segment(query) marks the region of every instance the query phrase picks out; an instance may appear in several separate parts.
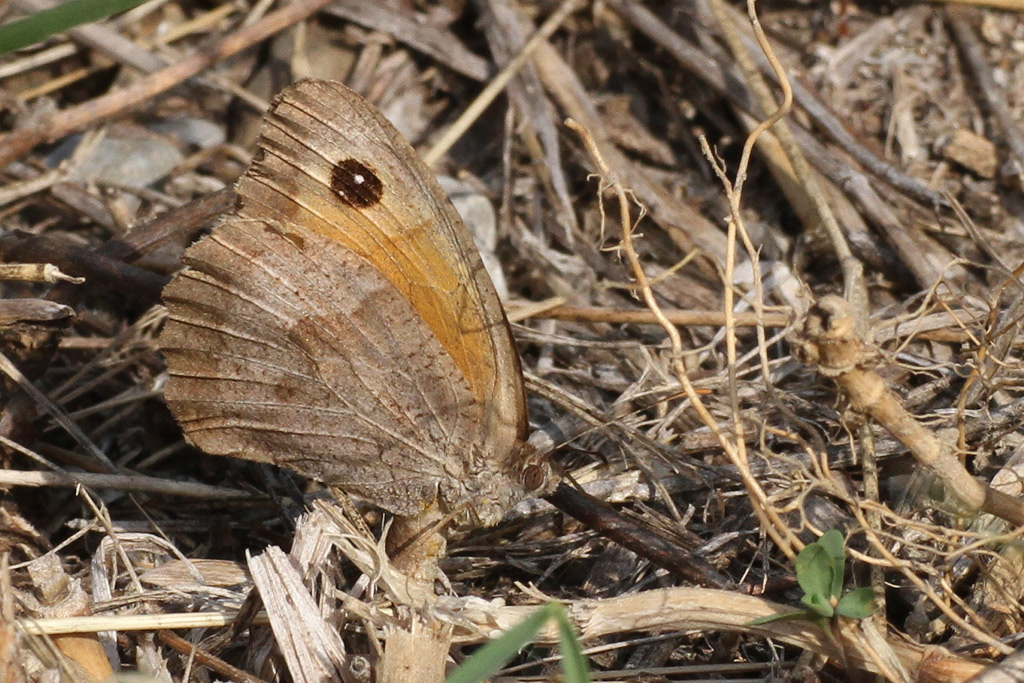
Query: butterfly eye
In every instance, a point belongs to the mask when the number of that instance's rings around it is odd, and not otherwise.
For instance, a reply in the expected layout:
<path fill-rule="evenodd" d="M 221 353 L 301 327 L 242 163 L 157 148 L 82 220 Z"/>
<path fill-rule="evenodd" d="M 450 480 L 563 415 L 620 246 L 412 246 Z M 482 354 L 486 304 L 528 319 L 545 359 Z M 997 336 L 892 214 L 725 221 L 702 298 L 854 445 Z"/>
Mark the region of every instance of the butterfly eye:
<path fill-rule="evenodd" d="M 544 486 L 547 478 L 546 473 L 546 468 L 538 464 L 534 464 L 524 468 L 522 481 L 525 491 L 532 491 L 537 490 Z"/>

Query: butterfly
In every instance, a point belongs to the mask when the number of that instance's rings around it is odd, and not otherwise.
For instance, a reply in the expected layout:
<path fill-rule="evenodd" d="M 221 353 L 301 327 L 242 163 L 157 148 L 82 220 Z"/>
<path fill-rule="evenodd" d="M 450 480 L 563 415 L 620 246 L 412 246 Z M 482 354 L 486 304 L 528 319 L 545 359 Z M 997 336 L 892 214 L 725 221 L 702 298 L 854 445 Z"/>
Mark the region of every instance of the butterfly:
<path fill-rule="evenodd" d="M 433 506 L 461 519 L 491 526 L 529 490 L 546 489 L 551 479 L 547 462 L 528 442 L 528 418 L 520 362 L 503 309 L 466 226 L 432 174 L 410 146 L 374 106 L 339 82 L 306 79 L 286 88 L 269 109 L 252 163 L 238 182 L 236 208 L 184 254 L 187 267 L 175 276 L 162 293 L 169 316 L 159 341 L 168 362 L 167 403 L 190 442 L 207 453 L 281 465 L 361 497 L 399 516 L 414 516 Z"/>

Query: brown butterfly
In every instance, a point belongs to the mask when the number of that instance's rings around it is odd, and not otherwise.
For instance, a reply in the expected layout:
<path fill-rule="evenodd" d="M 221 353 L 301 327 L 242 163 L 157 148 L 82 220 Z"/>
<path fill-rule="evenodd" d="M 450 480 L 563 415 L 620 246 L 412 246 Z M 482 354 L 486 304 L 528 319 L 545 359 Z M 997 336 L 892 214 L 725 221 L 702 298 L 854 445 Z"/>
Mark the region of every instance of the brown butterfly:
<path fill-rule="evenodd" d="M 526 441 L 528 425 L 522 373 L 505 314 L 468 231 L 434 177 L 405 140 L 373 106 L 338 82 L 307 80 L 287 88 L 271 105 L 253 162 L 237 185 L 237 207 L 206 237 L 186 251 L 187 266 L 163 291 L 170 318 L 160 339 L 171 373 L 165 399 L 190 441 L 204 451 L 282 465 L 362 497 L 395 514 L 413 517 L 437 502 L 443 512 L 492 525 L 528 490 L 547 487 L 549 467 Z"/>

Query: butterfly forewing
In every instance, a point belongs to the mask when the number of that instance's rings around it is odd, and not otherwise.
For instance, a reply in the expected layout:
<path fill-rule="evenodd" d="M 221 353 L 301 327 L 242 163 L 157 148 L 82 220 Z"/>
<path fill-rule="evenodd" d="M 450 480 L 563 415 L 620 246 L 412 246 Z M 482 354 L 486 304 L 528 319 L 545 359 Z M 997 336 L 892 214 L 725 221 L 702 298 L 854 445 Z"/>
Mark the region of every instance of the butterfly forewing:
<path fill-rule="evenodd" d="M 296 219 L 307 229 L 340 242 L 373 263 L 412 304 L 463 373 L 479 402 L 492 413 L 487 417 L 499 441 L 505 436 L 525 437 L 526 425 L 521 374 L 502 308 L 469 233 L 436 180 L 408 144 L 371 104 L 338 83 L 306 80 L 284 91 L 269 113 L 257 160 L 238 186 L 245 201 L 241 215 L 260 215 L 273 210 L 285 221 Z"/>

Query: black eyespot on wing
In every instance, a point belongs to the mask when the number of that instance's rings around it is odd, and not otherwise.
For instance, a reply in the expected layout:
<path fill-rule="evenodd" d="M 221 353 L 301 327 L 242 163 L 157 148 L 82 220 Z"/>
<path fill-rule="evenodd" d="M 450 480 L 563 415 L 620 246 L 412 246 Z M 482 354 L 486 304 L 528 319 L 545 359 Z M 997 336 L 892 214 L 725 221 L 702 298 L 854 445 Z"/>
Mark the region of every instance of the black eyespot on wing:
<path fill-rule="evenodd" d="M 331 188 L 342 202 L 355 208 L 366 208 L 377 204 L 381 199 L 384 190 L 383 183 L 373 170 L 358 160 L 350 158 L 338 162 L 332 170 L 331 179 Z"/>

